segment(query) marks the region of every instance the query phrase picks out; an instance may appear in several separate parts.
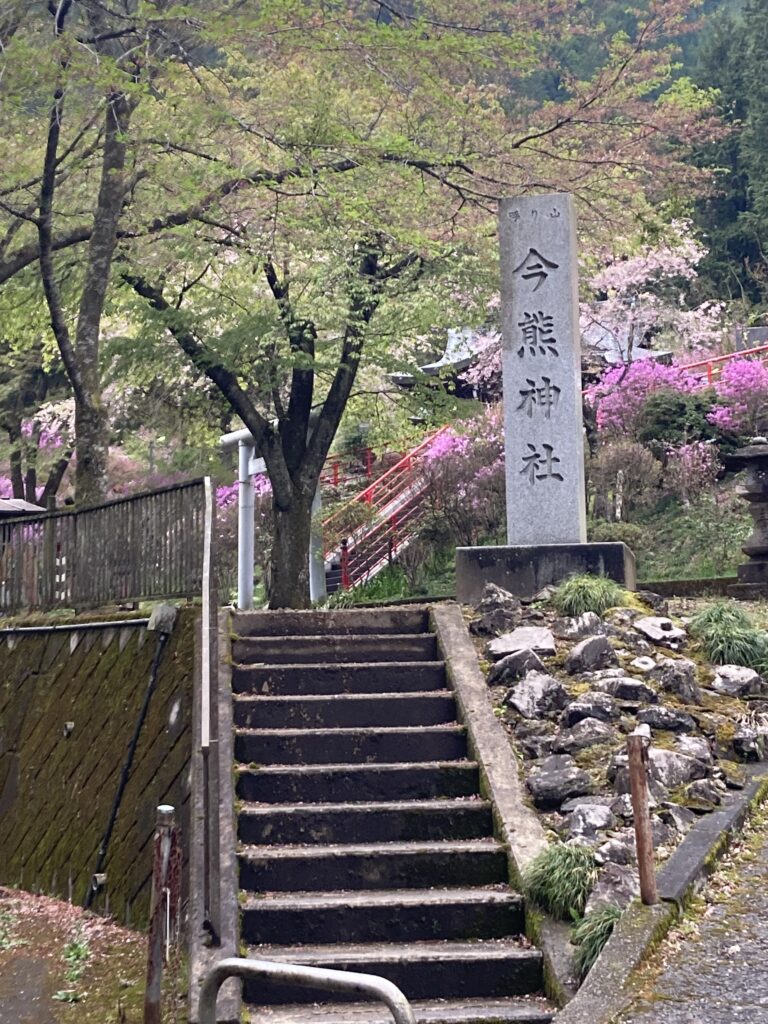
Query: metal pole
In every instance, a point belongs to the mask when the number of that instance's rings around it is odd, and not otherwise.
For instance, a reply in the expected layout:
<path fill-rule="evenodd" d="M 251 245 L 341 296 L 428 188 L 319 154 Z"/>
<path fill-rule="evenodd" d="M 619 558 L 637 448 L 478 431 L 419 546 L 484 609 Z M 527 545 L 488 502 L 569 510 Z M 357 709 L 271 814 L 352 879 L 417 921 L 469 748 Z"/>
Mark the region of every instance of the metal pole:
<path fill-rule="evenodd" d="M 318 602 L 327 596 L 322 526 L 320 519 L 322 504 L 320 484 L 318 484 L 313 500 L 311 513 L 312 519 L 309 552 L 309 568 L 310 598 L 312 602 Z"/>
<path fill-rule="evenodd" d="M 409 1002 L 401 991 L 391 982 L 377 976 L 353 972 L 301 966 L 273 961 L 264 961 L 240 958 L 227 958 L 214 965 L 207 973 L 202 983 L 199 1004 L 199 1024 L 216 1024 L 216 1003 L 219 987 L 230 977 L 252 977 L 265 981 L 368 996 L 385 1003 L 391 1012 L 396 1024 L 415 1024 L 415 1018 Z"/>
<path fill-rule="evenodd" d="M 238 563 L 238 609 L 249 610 L 253 608 L 254 564 L 255 493 L 249 466 L 254 454 L 253 445 L 246 440 L 241 440 L 238 445 L 239 461 L 239 474 Z"/>
<path fill-rule="evenodd" d="M 647 905 L 655 905 L 658 901 L 653 853 L 653 840 L 648 795 L 647 760 L 647 747 L 650 739 L 641 732 L 636 731 L 627 737 L 630 788 L 633 811 L 641 896 L 642 902 Z"/>
<path fill-rule="evenodd" d="M 144 1024 L 161 1024 L 162 970 L 163 972 L 165 905 L 168 895 L 169 870 L 174 822 L 174 807 L 167 805 L 161 805 L 157 807 L 156 830 L 154 838 L 152 885 L 148 950 L 147 981 L 144 1006 Z"/>

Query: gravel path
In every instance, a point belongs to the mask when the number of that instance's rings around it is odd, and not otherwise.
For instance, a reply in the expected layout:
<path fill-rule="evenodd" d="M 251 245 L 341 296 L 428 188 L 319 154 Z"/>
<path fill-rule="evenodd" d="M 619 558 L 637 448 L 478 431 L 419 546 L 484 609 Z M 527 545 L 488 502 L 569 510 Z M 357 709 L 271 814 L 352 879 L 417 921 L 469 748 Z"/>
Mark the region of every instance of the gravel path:
<path fill-rule="evenodd" d="M 698 916 L 692 934 L 684 927 L 673 933 L 663 944 L 655 958 L 661 969 L 622 1020 L 623 1024 L 734 1024 L 737 1020 L 750 1024 L 768 1024 L 768 840 L 765 836 L 755 858 L 739 858 L 735 872 L 728 871 L 716 881 L 703 917 Z"/>

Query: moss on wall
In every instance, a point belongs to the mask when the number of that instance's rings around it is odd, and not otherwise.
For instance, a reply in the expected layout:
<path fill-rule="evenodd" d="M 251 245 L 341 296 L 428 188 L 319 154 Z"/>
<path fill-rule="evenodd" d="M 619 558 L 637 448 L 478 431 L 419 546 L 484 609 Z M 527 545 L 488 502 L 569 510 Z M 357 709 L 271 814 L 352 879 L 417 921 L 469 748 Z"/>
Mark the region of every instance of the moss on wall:
<path fill-rule="evenodd" d="M 7 634 L 0 641 L 0 882 L 83 901 L 94 867 L 124 762 L 147 687 L 159 636 L 142 627 L 125 625 L 103 630 L 41 634 Z M 195 611 L 183 609 L 164 652 L 157 685 L 142 732 L 106 860 L 107 885 L 98 902 L 119 919 L 146 924 L 151 880 L 151 843 L 157 804 L 174 804 L 186 836 L 188 819 Z"/>

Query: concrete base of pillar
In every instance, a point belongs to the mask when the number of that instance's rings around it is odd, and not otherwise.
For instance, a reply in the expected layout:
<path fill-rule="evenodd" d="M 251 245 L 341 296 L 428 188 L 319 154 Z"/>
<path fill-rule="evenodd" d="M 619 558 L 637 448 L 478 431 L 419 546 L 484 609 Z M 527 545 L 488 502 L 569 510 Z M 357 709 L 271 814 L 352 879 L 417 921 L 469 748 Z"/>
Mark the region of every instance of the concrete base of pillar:
<path fill-rule="evenodd" d="M 480 600 L 485 584 L 491 581 L 524 600 L 530 600 L 546 586 L 557 584 L 570 575 L 585 573 L 608 576 L 629 590 L 636 589 L 635 556 L 624 543 L 603 543 L 565 544 L 456 548 L 456 583 L 457 599 L 460 603 L 475 604 Z"/>

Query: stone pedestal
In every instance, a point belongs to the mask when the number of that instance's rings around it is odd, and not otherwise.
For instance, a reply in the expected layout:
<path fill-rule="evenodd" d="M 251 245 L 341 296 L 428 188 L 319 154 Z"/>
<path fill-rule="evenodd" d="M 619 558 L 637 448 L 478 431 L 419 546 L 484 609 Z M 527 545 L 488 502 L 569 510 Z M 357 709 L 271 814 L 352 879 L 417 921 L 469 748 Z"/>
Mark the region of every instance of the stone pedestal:
<path fill-rule="evenodd" d="M 754 599 L 768 596 L 768 444 L 761 439 L 761 443 L 754 443 L 738 450 L 725 461 L 729 469 L 745 470 L 741 485 L 741 495 L 749 504 L 749 510 L 753 520 L 753 530 L 741 548 L 749 560 L 737 568 L 739 583 L 728 588 L 729 596 L 745 599 Z"/>
<path fill-rule="evenodd" d="M 557 584 L 570 575 L 585 573 L 608 576 L 629 590 L 636 589 L 635 559 L 631 550 L 623 543 L 576 543 L 564 544 L 489 546 L 457 549 L 456 564 L 456 581 L 457 599 L 460 603 L 475 604 L 479 601 L 486 582 L 493 582 L 524 600 L 530 600 L 546 586 Z"/>

